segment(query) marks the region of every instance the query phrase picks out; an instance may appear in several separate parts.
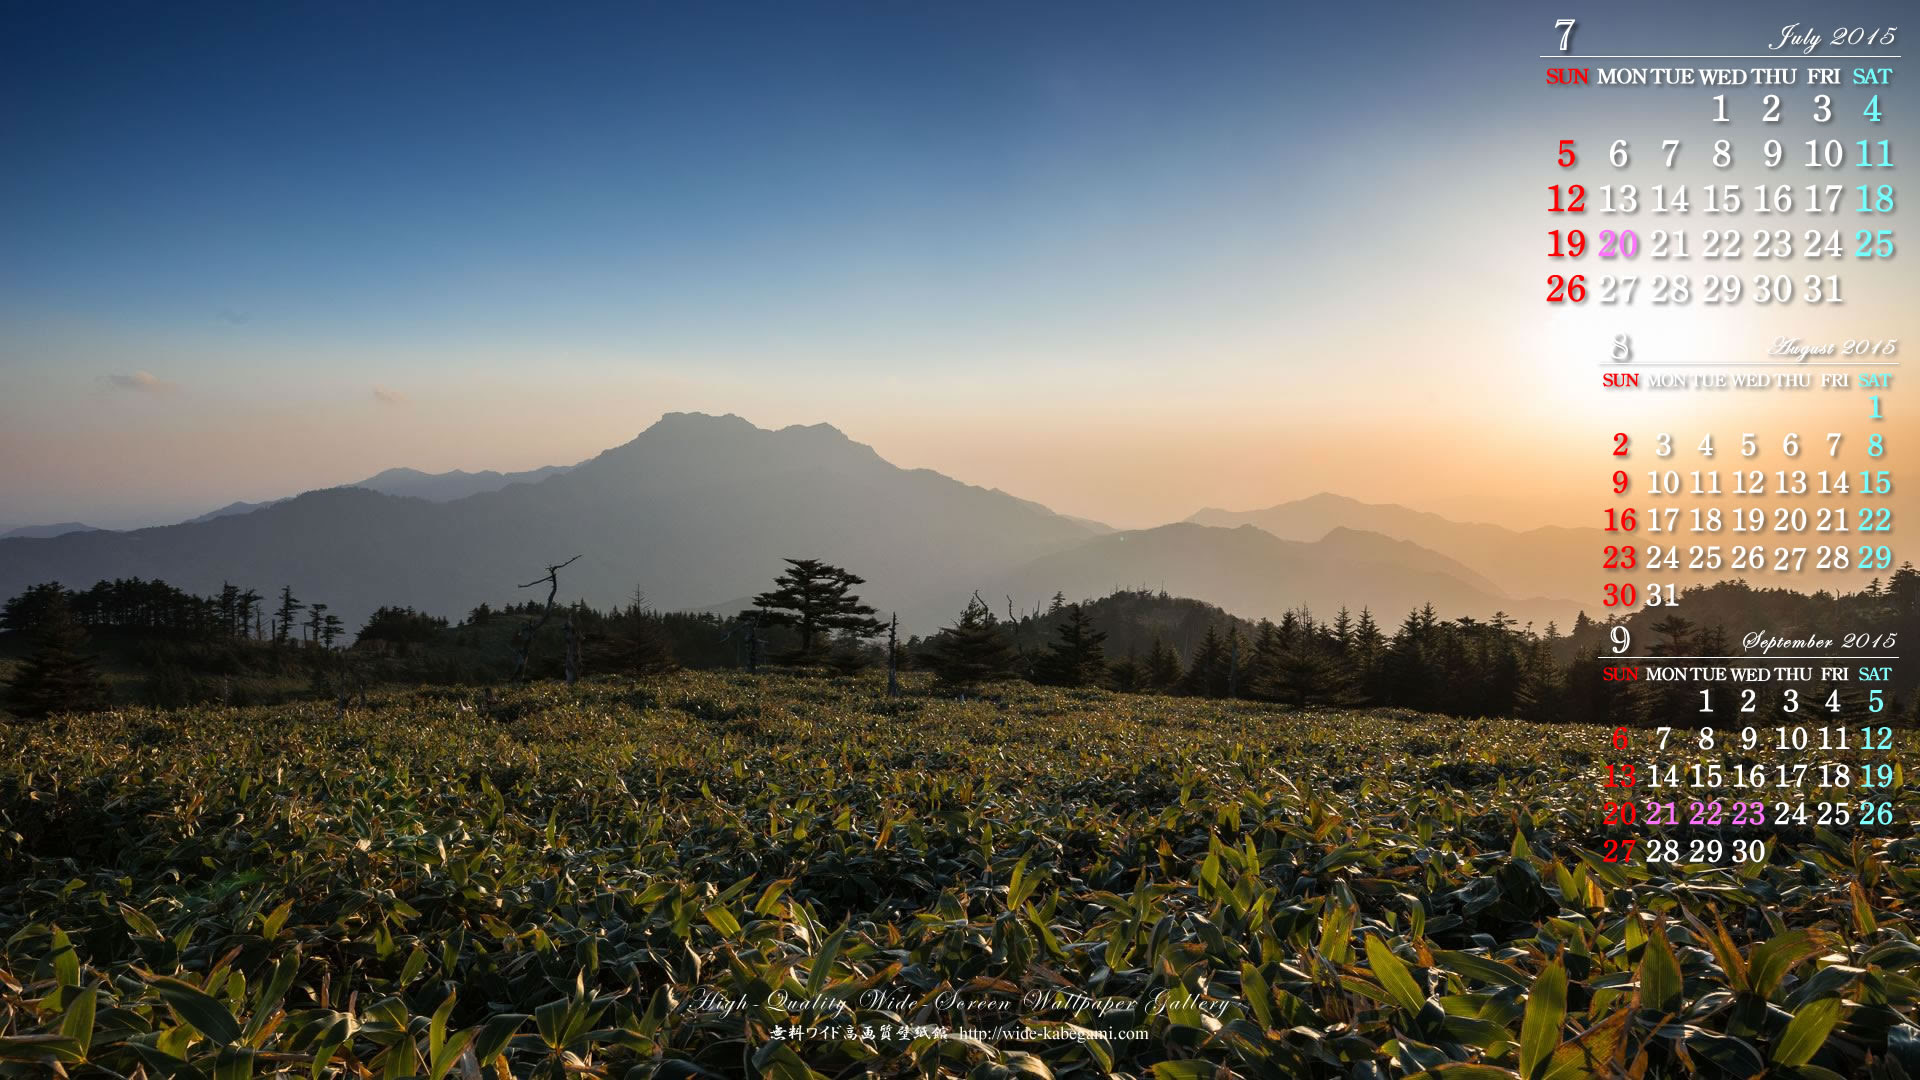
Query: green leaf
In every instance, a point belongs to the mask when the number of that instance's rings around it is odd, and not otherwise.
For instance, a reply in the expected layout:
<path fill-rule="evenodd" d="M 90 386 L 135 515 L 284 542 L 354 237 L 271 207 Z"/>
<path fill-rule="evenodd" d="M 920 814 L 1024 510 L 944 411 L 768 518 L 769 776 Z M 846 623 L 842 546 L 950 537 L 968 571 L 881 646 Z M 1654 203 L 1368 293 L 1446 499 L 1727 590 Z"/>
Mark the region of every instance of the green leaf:
<path fill-rule="evenodd" d="M 1159 1080 L 1211 1080 L 1216 1075 L 1217 1067 L 1204 1061 L 1192 1060 L 1178 1060 L 1155 1063 L 1151 1068 L 1152 1075 Z"/>
<path fill-rule="evenodd" d="M 479 1029 L 466 1029 L 453 1034 L 448 1038 L 432 1053 L 429 1068 L 429 1080 L 437 1080 L 446 1075 L 469 1045 L 474 1041 Z"/>
<path fill-rule="evenodd" d="M 262 916 L 262 936 L 270 940 L 275 939 L 286 923 L 291 911 L 293 900 L 287 900 L 278 906 L 269 914 Z"/>
<path fill-rule="evenodd" d="M 449 992 L 430 1019 L 429 1028 L 428 1054 L 429 1060 L 437 1059 L 446 1040 L 447 1032 L 447 1023 L 457 999 L 457 992 Z"/>
<path fill-rule="evenodd" d="M 1763 998 L 1770 997 L 1773 991 L 1788 972 L 1804 960 L 1821 952 L 1825 947 L 1805 929 L 1795 929 L 1776 936 L 1752 949 L 1748 965 L 1750 990 Z"/>
<path fill-rule="evenodd" d="M 398 979 L 397 986 L 404 987 L 412 983 L 424 969 L 429 959 L 424 947 L 416 946 L 405 963 Z"/>
<path fill-rule="evenodd" d="M 1426 997 L 1404 963 L 1392 951 L 1381 935 L 1369 933 L 1366 937 L 1366 949 L 1370 968 L 1397 1006 L 1410 1015 L 1417 1015 L 1425 1005 Z"/>
<path fill-rule="evenodd" d="M 60 1033 L 73 1039 L 83 1054 L 91 1048 L 95 1024 L 97 993 L 89 988 L 82 988 L 75 995 L 62 1016 Z"/>
<path fill-rule="evenodd" d="M 528 1018 L 526 1014 L 498 1014 L 490 1018 L 481 1026 L 472 1046 L 475 1058 L 483 1066 L 490 1062 L 503 1051 Z"/>
<path fill-rule="evenodd" d="M 185 1023 L 210 1041 L 221 1046 L 229 1045 L 241 1039 L 242 1029 L 225 1006 L 199 989 L 179 979 L 168 977 L 156 977 L 152 983 L 161 997 Z"/>
<path fill-rule="evenodd" d="M 1471 977 L 1483 983 L 1508 986 L 1517 989 L 1525 989 L 1529 985 L 1524 975 L 1516 969 L 1502 962 L 1471 953 L 1443 950 L 1434 954 L 1440 969 Z"/>
<path fill-rule="evenodd" d="M 1522 1026 L 1520 1046 L 1520 1075 L 1531 1080 L 1542 1074 L 1553 1053 L 1560 1046 L 1567 1001 L 1567 973 L 1561 960 L 1557 959 L 1536 978 L 1529 994 Z"/>
<path fill-rule="evenodd" d="M 1273 1000 L 1270 988 L 1256 967 L 1249 963 L 1242 963 L 1241 968 L 1241 990 L 1249 1008 L 1263 1028 L 1271 1029 L 1275 1027 L 1273 1015 Z"/>
<path fill-rule="evenodd" d="M 250 1043 L 277 1013 L 281 1003 L 297 975 L 301 960 L 300 951 L 297 946 L 278 962 L 267 985 L 252 1006 L 252 1013 L 244 1029 L 243 1039 Z"/>
<path fill-rule="evenodd" d="M 77 1063 L 85 1058 L 75 1040 L 66 1035 L 48 1035 L 0 1036 L 0 1061 L 24 1061 L 40 1063 L 54 1061 Z"/>
<path fill-rule="evenodd" d="M 844 926 L 828 938 L 810 965 L 808 978 L 805 987 L 808 999 L 818 996 L 829 980 L 832 968 L 843 945 L 847 931 Z"/>
<path fill-rule="evenodd" d="M 738 920 L 725 905 L 717 904 L 703 910 L 704 919 L 725 937 L 733 937 L 740 934 L 742 927 Z"/>
<path fill-rule="evenodd" d="M 118 907 L 121 917 L 136 937 L 149 938 L 158 940 L 164 937 L 153 920 L 138 910 L 124 903 L 120 903 Z"/>
<path fill-rule="evenodd" d="M 80 966 L 78 956 L 65 932 L 56 927 L 52 931 L 52 950 L 49 958 L 52 966 L 56 982 L 62 987 L 79 985 Z"/>
<path fill-rule="evenodd" d="M 1657 929 L 1648 938 L 1639 971 L 1640 997 L 1642 1007 L 1664 1015 L 1671 1015 L 1679 1012 L 1683 1003 L 1683 984 L 1679 965 L 1663 930 Z"/>
<path fill-rule="evenodd" d="M 1774 1064 L 1790 1067 L 1804 1065 L 1812 1059 L 1840 1019 L 1843 1003 L 1839 998 L 1825 998 L 1806 1005 L 1796 1013 L 1772 1048 L 1771 1059 Z"/>
<path fill-rule="evenodd" d="M 1612 1067 L 1620 1052 L 1630 1012 L 1623 1010 L 1614 1013 L 1563 1045 L 1552 1055 L 1544 1080 L 1585 1080 L 1592 1077 L 1610 1077 L 1622 1071 Z"/>

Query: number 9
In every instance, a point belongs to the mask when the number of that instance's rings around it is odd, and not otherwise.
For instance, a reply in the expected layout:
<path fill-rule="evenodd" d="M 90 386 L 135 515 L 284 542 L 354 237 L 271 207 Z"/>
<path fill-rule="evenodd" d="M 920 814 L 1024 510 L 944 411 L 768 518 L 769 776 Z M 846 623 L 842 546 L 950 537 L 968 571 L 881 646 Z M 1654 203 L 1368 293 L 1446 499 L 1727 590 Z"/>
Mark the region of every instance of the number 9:
<path fill-rule="evenodd" d="M 1617 655 L 1626 653 L 1630 646 L 1630 630 L 1623 624 L 1616 624 L 1610 629 L 1609 634 L 1613 647 L 1613 652 Z"/>

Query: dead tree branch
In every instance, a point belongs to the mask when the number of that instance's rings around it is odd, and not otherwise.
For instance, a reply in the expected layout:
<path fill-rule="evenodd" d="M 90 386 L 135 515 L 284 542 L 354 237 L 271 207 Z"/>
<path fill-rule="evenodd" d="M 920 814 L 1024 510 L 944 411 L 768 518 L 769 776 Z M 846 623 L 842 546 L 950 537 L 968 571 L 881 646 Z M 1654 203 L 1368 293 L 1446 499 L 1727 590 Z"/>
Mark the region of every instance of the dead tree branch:
<path fill-rule="evenodd" d="M 549 565 L 544 576 L 519 586 L 523 588 L 535 587 L 543 582 L 549 583 L 549 594 L 541 617 L 526 634 L 521 644 L 514 677 L 516 682 L 523 681 L 532 646 L 538 632 L 550 619 L 558 586 L 557 579 L 558 571 L 570 565 L 582 556 L 578 554 L 561 563 Z"/>

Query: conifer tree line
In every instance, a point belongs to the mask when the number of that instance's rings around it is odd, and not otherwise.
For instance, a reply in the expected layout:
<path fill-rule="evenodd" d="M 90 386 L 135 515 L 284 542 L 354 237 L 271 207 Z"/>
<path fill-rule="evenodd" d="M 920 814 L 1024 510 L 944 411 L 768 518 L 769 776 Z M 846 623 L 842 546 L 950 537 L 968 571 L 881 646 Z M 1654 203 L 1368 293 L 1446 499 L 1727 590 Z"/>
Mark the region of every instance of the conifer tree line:
<path fill-rule="evenodd" d="M 1505 614 L 1445 619 L 1429 604 L 1385 625 L 1369 610 L 1338 609 L 1329 620 L 1304 609 L 1250 622 L 1201 601 L 1136 589 L 1074 604 L 1061 595 L 1023 614 L 1007 599 L 1000 613 L 978 592 L 938 633 L 899 641 L 858 592 L 865 579 L 821 559 L 795 558 L 735 616 L 656 611 L 638 589 L 626 604 L 600 610 L 577 600 L 554 612 L 538 601 L 475 606 L 459 624 L 406 607 L 384 606 L 371 615 L 350 644 L 353 654 L 385 658 L 387 677 L 416 682 L 488 682 L 506 679 L 508 632 L 526 677 L 654 674 L 676 668 L 805 668 L 846 675 L 877 667 L 931 672 L 935 693 L 970 693 L 1007 678 L 1065 687 L 1264 701 L 1296 707 L 1388 707 L 1443 714 L 1605 724 L 1702 723 L 1697 688 L 1684 683 L 1612 680 L 1604 672 L 1621 664 L 1611 649 L 1613 627 L 1629 626 L 1638 657 L 1738 654 L 1724 627 L 1731 625 L 1816 633 L 1837 626 L 1908 636 L 1920 635 L 1920 574 L 1910 565 L 1851 594 L 1755 588 L 1739 580 L 1686 591 L 1687 619 L 1654 608 L 1601 622 L 1581 613 L 1568 631 L 1519 625 Z M 103 702 L 87 635 L 194 638 L 273 652 L 295 644 L 329 649 L 344 643 L 345 629 L 323 603 L 305 602 L 284 586 L 274 598 L 231 585 L 206 598 L 138 578 L 104 581 L 78 592 L 51 583 L 30 588 L 0 608 L 0 629 L 41 643 L 15 673 L 11 712 L 36 716 L 57 707 L 92 708 Z M 1807 693 L 1850 710 L 1869 704 L 1864 688 L 1844 685 L 1806 688 Z M 1892 685 L 1879 705 L 1890 722 L 1915 711 L 1911 685 Z M 553 615 L 559 616 L 543 639 L 523 638 Z M 1716 714 L 1737 704 L 1730 693 L 1710 706 Z"/>
<path fill-rule="evenodd" d="M 345 634 L 344 623 L 322 603 L 308 604 L 296 599 L 289 587 L 281 589 L 276 607 L 269 611 L 258 591 L 225 583 L 217 594 L 199 597 L 159 580 L 144 580 L 136 577 L 101 581 L 84 590 L 71 590 L 56 581 L 32 586 L 0 606 L 0 630 L 32 634 L 55 607 L 63 607 L 71 619 L 86 631 L 133 635 L 164 635 L 202 639 L 224 638 L 266 640 L 284 644 L 298 640 L 332 648 Z"/>

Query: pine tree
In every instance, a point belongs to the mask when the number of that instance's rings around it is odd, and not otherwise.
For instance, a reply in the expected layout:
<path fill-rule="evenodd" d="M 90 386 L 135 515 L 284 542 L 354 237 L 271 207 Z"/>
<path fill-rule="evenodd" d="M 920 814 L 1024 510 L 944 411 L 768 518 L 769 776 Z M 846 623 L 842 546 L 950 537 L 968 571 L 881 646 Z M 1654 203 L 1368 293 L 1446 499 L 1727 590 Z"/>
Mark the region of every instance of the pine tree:
<path fill-rule="evenodd" d="M 786 559 L 789 568 L 776 579 L 776 588 L 753 598 L 760 625 L 785 625 L 797 628 L 800 644 L 786 659 L 795 662 L 810 662 L 822 656 L 824 635 L 832 631 L 848 632 L 861 639 L 878 634 L 885 626 L 874 617 L 875 611 L 851 591 L 866 580 L 844 569 L 813 559 Z"/>
<path fill-rule="evenodd" d="M 957 622 L 933 638 L 929 663 L 939 682 L 950 687 L 967 687 L 1005 676 L 1012 665 L 1013 655 L 1004 630 L 984 601 L 976 593 Z"/>
<path fill-rule="evenodd" d="M 1095 629 L 1080 604 L 1070 604 L 1063 607 L 1063 620 L 1057 631 L 1057 639 L 1036 664 L 1036 681 L 1048 684 L 1073 687 L 1096 686 L 1104 683 L 1107 666 L 1101 645 L 1108 635 Z"/>
<path fill-rule="evenodd" d="M 105 706 L 105 687 L 95 668 L 93 659 L 84 653 L 87 642 L 85 631 L 75 620 L 63 593 L 42 609 L 35 649 L 17 669 L 9 685 L 9 709 L 22 717 L 41 718 L 55 713 L 91 711 Z"/>
<path fill-rule="evenodd" d="M 1113 664 L 1109 672 L 1109 681 L 1115 690 L 1130 693 L 1141 691 L 1145 686 L 1145 669 L 1131 649 L 1125 658 Z"/>

